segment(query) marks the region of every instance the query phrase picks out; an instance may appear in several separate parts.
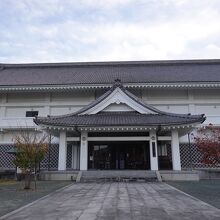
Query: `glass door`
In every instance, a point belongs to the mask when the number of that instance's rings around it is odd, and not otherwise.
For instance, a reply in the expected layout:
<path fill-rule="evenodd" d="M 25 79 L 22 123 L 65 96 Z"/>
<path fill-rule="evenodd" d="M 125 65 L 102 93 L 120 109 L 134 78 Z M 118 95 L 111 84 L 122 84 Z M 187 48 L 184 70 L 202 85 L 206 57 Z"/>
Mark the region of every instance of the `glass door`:
<path fill-rule="evenodd" d="M 88 165 L 88 169 L 119 169 L 121 170 L 126 169 L 141 170 L 150 169 L 150 159 L 149 146 L 149 142 L 140 142 L 132 141 L 130 142 L 89 142 Z"/>

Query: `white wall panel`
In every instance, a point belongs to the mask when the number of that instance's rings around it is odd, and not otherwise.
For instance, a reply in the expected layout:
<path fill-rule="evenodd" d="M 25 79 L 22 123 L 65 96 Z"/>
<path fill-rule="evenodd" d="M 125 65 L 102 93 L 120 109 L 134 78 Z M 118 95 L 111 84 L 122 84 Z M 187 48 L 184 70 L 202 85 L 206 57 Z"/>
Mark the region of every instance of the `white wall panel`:
<path fill-rule="evenodd" d="M 39 115 L 43 115 L 44 113 L 44 108 L 42 107 L 6 107 L 6 117 L 25 117 L 26 115 L 26 111 L 39 111 Z"/>
<path fill-rule="evenodd" d="M 66 92 L 56 93 L 52 93 L 51 97 L 51 101 L 54 102 L 62 102 L 66 103 L 66 102 L 70 103 L 74 103 L 76 105 L 83 104 L 87 104 L 94 100 L 95 98 L 94 92 L 92 91 L 73 91 L 71 92 Z"/>
<path fill-rule="evenodd" d="M 183 136 L 181 136 L 179 140 L 180 140 L 180 143 L 188 143 L 189 142 L 188 138 L 188 134 L 187 134 Z M 193 142 L 190 138 L 190 142 L 192 143 Z"/>
<path fill-rule="evenodd" d="M 51 106 L 51 115 L 59 115 L 73 113 L 80 109 L 82 107 L 75 107 L 61 106 L 62 107 L 57 106 L 53 106 L 52 108 Z"/>
<path fill-rule="evenodd" d="M 219 127 L 220 123 L 220 115 L 216 116 L 207 116 L 205 122 L 202 124 L 207 124 L 205 125 L 209 124 L 218 125 Z"/>
<path fill-rule="evenodd" d="M 2 143 L 6 144 L 4 143 L 10 144 L 14 143 L 14 140 L 12 139 L 14 139 L 16 135 L 20 135 L 20 133 L 18 132 L 11 131 L 9 132 L 3 133 L 0 141 L 0 144 L 4 144 Z"/>
<path fill-rule="evenodd" d="M 209 115 L 219 115 L 220 117 L 220 105 L 195 105 L 195 109 L 197 114 L 203 114 L 203 113 L 208 116 Z"/>
<path fill-rule="evenodd" d="M 166 100 L 187 100 L 188 98 L 188 94 L 187 90 L 183 90 L 165 89 L 144 89 L 142 93 L 142 98 L 145 100 L 163 100 L 164 102 L 164 98 Z"/>
<path fill-rule="evenodd" d="M 4 107 L 0 107 L 0 117 L 5 117 L 6 112 L 6 108 Z"/>
<path fill-rule="evenodd" d="M 2 136 L 1 144 L 2 143 L 13 143 L 13 138 L 15 137 L 16 133 L 15 132 L 12 132 L 8 133 L 4 133 Z"/>
<path fill-rule="evenodd" d="M 198 99 L 199 100 L 204 100 L 217 99 L 220 103 L 220 90 L 218 89 L 197 89 L 193 91 L 194 100 Z"/>
<path fill-rule="evenodd" d="M 7 99 L 9 104 L 10 103 L 21 103 L 28 102 L 26 103 L 39 102 L 44 102 L 45 98 L 45 94 L 36 92 L 37 93 L 23 93 L 17 92 L 19 93 L 9 93 Z"/>
<path fill-rule="evenodd" d="M 153 105 L 158 109 L 166 112 L 177 113 L 184 114 L 188 114 L 189 112 L 189 110 L 188 105 Z"/>
<path fill-rule="evenodd" d="M 124 104 L 112 104 L 110 105 L 103 110 L 104 111 L 135 111 L 135 110 L 128 106 Z"/>
<path fill-rule="evenodd" d="M 94 90 L 89 90 L 85 91 L 81 90 L 82 91 L 62 92 L 51 93 L 51 95 L 46 96 L 46 93 L 10 93 L 6 96 L 5 94 L 0 94 L 0 117 L 25 117 L 26 111 L 39 111 L 39 115 L 46 116 L 48 112 L 52 115 L 61 115 L 75 112 L 95 99 L 95 94 Z M 143 99 L 148 103 L 152 103 L 155 107 L 163 111 L 175 113 L 188 113 L 190 108 L 192 113 L 195 108 L 194 114 L 204 114 L 208 117 L 206 122 L 210 122 L 220 124 L 220 89 L 195 89 L 190 92 L 191 98 L 188 97 L 188 91 L 183 89 L 143 89 L 142 93 L 138 88 L 132 90 L 139 98 L 142 94 Z M 124 107 L 115 105 L 108 108 L 109 111 L 118 110 L 127 110 Z"/>

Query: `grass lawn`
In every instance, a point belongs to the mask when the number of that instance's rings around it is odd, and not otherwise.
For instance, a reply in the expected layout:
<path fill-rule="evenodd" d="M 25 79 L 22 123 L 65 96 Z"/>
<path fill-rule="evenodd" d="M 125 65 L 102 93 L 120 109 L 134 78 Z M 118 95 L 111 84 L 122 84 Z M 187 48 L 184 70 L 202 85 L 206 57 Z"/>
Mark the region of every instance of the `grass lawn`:
<path fill-rule="evenodd" d="M 220 180 L 201 180 L 197 182 L 193 181 L 194 182 L 189 181 L 167 182 L 169 184 L 184 192 L 193 196 L 199 199 L 216 207 L 220 209 Z"/>
<path fill-rule="evenodd" d="M 16 209 L 42 197 L 54 191 L 67 185 L 73 183 L 70 181 L 38 181 L 37 184 L 37 189 L 35 192 L 34 187 L 34 182 L 33 182 L 31 187 L 34 189 L 28 190 L 23 190 L 24 184 L 24 182 L 8 181 L 3 180 L 5 181 L 0 180 L 0 216 L 1 216 Z"/>

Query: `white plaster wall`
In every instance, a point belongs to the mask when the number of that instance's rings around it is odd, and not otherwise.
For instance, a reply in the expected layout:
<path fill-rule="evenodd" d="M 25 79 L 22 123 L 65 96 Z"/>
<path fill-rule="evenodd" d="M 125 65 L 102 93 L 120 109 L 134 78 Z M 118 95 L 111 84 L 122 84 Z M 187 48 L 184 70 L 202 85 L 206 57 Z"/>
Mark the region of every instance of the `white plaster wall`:
<path fill-rule="evenodd" d="M 75 112 L 83 107 L 83 105 L 81 106 L 53 106 L 50 108 L 51 110 L 50 114 L 52 115 L 56 115 L 67 114 Z"/>
<path fill-rule="evenodd" d="M 14 143 L 14 140 L 12 140 L 16 137 L 14 136 L 20 135 L 19 131 L 8 131 L 4 132 L 3 134 L 1 134 L 0 138 L 1 136 L 0 140 L 0 144 L 10 144 Z"/>
<path fill-rule="evenodd" d="M 205 100 L 203 99 L 215 100 L 219 101 L 220 99 L 220 90 L 218 89 L 195 89 L 191 92 L 193 92 L 194 99 L 197 100 Z"/>
<path fill-rule="evenodd" d="M 211 116 L 220 115 L 220 105 L 218 104 L 207 104 L 203 103 L 205 104 L 200 105 L 202 104 L 196 104 L 195 106 L 195 110 L 197 114 L 201 114 L 205 112 L 206 112 L 207 117 L 208 116 Z"/>
<path fill-rule="evenodd" d="M 19 132 L 17 131 L 7 131 L 3 133 L 0 133 L 0 144 L 12 144 L 14 143 L 13 138 L 17 135 L 19 135 Z M 52 136 L 51 143 L 59 143 L 59 138 L 57 137 Z"/>
<path fill-rule="evenodd" d="M 15 106 L 11 107 L 6 107 L 6 117 L 26 117 L 26 111 L 39 111 L 39 115 L 44 115 L 44 108 L 43 106 L 39 107 L 18 107 Z"/>
<path fill-rule="evenodd" d="M 163 101 L 176 100 L 187 100 L 188 98 L 188 94 L 187 90 L 180 89 L 176 90 L 177 89 L 143 89 L 142 92 L 142 99 L 146 101 L 149 100 L 149 101 L 154 100 L 158 101 L 159 100 Z"/>
<path fill-rule="evenodd" d="M 7 102 L 10 103 L 30 103 L 28 102 L 32 103 L 37 102 L 35 103 L 43 102 L 44 100 L 44 94 L 42 93 L 37 93 L 39 92 L 33 93 L 29 92 L 27 93 L 23 93 L 17 92 L 19 93 L 9 93 L 7 96 Z"/>
<path fill-rule="evenodd" d="M 39 111 L 39 115 L 44 116 L 49 114 L 54 115 L 64 114 L 74 112 L 86 105 L 95 99 L 95 91 L 91 90 L 86 91 L 77 91 L 57 93 L 24 93 L 0 94 L 0 117 L 24 117 L 26 111 L 34 110 Z M 177 113 L 187 113 L 198 114 L 205 113 L 209 117 L 216 118 L 220 117 L 220 90 L 214 89 L 185 90 L 163 89 L 143 89 L 142 92 L 138 90 L 135 92 L 142 96 L 144 101 L 156 107 L 161 110 Z M 116 109 L 122 107 L 111 106 L 108 110 Z"/>
<path fill-rule="evenodd" d="M 125 104 L 112 104 L 110 105 L 103 110 L 104 111 L 133 111 L 135 110 Z"/>
<path fill-rule="evenodd" d="M 76 90 L 69 92 L 59 92 L 43 93 L 39 92 L 35 93 L 18 93 L 0 94 L 0 118 L 23 117 L 25 116 L 26 111 L 39 111 L 39 115 L 44 116 L 49 114 L 54 115 L 58 115 L 75 112 L 95 99 L 95 93 L 100 95 L 105 90 L 99 90 L 95 92 L 94 90 Z M 210 123 L 220 125 L 220 89 L 189 89 L 191 90 L 183 89 L 146 89 L 140 90 L 134 90 L 136 95 L 143 98 L 143 100 L 161 110 L 176 113 L 180 113 L 205 114 L 207 117 L 206 124 Z M 9 133 L 0 133 L 0 141 L 5 140 L 6 142 L 10 140 L 12 135 Z M 120 106 L 110 106 L 108 110 L 125 110 Z M 180 142 L 187 142 L 187 137 L 182 137 Z"/>
<path fill-rule="evenodd" d="M 77 90 L 70 92 L 66 92 L 52 93 L 51 96 L 51 102 L 54 103 L 67 103 L 77 105 L 86 105 L 95 99 L 95 91 L 90 90 L 86 91 L 78 91 Z"/>
<path fill-rule="evenodd" d="M 195 114 L 205 114 L 207 118 L 205 122 L 205 124 L 210 124 L 220 125 L 220 103 L 218 103 L 217 99 L 215 103 L 205 103 L 205 101 L 204 100 L 204 104 L 195 104 Z"/>
<path fill-rule="evenodd" d="M 177 105 L 171 104 L 173 105 L 153 105 L 158 109 L 166 112 L 177 113 L 185 114 L 189 113 L 189 109 L 188 105 Z"/>
<path fill-rule="evenodd" d="M 17 134 L 18 136 L 18 132 L 17 132 L 9 131 L 11 132 L 4 133 L 2 136 L 1 143 L 4 143 L 9 144 L 13 143 L 13 139 Z"/>
<path fill-rule="evenodd" d="M 28 92 L 28 93 L 21 92 L 17 93 L 1 94 L 0 98 L 0 118 L 9 117 L 25 117 L 26 111 L 39 111 L 39 115 L 41 116 L 54 115 L 58 115 L 75 112 L 95 99 L 95 90 L 77 91 L 78 90 L 70 92 L 40 93 L 41 92 L 32 93 Z"/>

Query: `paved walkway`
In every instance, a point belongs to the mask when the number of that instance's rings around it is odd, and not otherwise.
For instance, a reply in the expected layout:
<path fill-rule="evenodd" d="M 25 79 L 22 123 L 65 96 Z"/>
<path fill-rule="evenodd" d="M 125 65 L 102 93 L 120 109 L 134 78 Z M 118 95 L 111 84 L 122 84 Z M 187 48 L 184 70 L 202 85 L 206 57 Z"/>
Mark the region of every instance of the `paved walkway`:
<path fill-rule="evenodd" d="M 216 219 L 220 219 L 220 210 L 178 191 L 166 184 L 162 183 L 99 183 L 85 183 L 83 184 L 74 184 L 37 202 L 7 218 L 19 220 L 28 219 L 37 220 L 44 219 L 48 220 L 63 219 L 77 219 L 82 220 L 105 219 L 113 220 L 114 219 L 126 220 L 133 219 L 137 220 L 142 219 L 158 219 L 162 220 L 171 219 L 191 219 L 195 220 Z"/>

